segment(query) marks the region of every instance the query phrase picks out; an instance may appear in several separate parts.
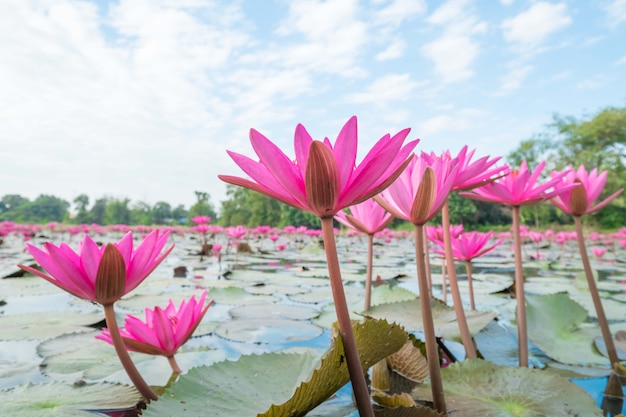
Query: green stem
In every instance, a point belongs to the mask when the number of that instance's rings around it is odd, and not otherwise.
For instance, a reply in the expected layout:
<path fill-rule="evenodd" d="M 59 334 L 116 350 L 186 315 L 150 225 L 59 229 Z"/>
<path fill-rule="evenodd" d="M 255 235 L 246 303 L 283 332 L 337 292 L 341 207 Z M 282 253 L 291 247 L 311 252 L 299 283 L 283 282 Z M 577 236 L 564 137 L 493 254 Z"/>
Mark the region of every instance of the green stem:
<path fill-rule="evenodd" d="M 372 279 L 373 267 L 373 240 L 374 236 L 370 234 L 368 236 L 368 246 L 367 261 L 366 272 L 365 295 L 365 299 L 364 310 L 366 311 L 370 309 L 371 303 Z"/>
<path fill-rule="evenodd" d="M 618 364 L 619 360 L 611 333 L 594 277 L 591 268 L 585 244 L 581 218 L 580 216 L 574 216 L 578 245 L 588 285 L 589 289 L 594 305 L 598 321 L 607 350 L 608 355 L 612 366 Z"/>
<path fill-rule="evenodd" d="M 476 351 L 467 322 L 462 302 L 454 263 L 454 259 L 452 255 L 452 248 L 450 230 L 449 205 L 447 199 L 442 208 L 442 223 L 445 255 L 446 261 L 448 278 L 456 316 L 458 324 L 462 342 L 464 346 L 467 358 L 472 359 L 477 357 Z"/>
<path fill-rule="evenodd" d="M 373 407 L 370 400 L 370 396 L 355 340 L 346 299 L 343 286 L 337 253 L 335 238 L 333 227 L 333 217 L 321 218 L 322 234 L 326 255 L 331 287 L 338 323 L 339 330 L 344 349 L 346 361 L 355 398 L 357 408 L 361 417 L 374 417 Z"/>
<path fill-rule="evenodd" d="M 522 262 L 520 223 L 520 206 L 512 206 L 514 248 L 515 270 L 515 290 L 517 318 L 519 357 L 519 367 L 528 367 L 528 340 L 527 333 L 526 310 L 525 294 L 524 289 L 524 274 Z"/>
<path fill-rule="evenodd" d="M 439 355 L 435 332 L 431 306 L 431 298 L 428 294 L 428 285 L 425 261 L 423 255 L 424 240 L 423 225 L 415 225 L 415 249 L 421 310 L 422 314 L 422 321 L 425 341 L 428 367 L 434 406 L 437 411 L 446 415 L 446 407 L 440 367 Z"/>
<path fill-rule="evenodd" d="M 158 397 L 145 381 L 138 371 L 131 359 L 120 334 L 116 318 L 113 304 L 108 304 L 103 306 L 104 308 L 106 322 L 114 347 L 122 365 L 130 379 L 144 399 L 148 404 L 151 400 L 156 401 Z"/>

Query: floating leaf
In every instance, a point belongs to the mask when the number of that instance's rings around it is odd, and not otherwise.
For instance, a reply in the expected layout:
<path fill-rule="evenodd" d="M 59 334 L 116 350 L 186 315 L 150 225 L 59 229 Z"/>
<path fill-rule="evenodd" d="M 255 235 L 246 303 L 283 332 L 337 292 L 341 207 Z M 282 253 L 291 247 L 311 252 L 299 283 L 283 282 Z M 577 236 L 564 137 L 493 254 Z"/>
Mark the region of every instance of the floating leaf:
<path fill-rule="evenodd" d="M 528 295 L 527 300 L 527 322 L 529 339 L 547 355 L 557 361 L 568 364 L 590 365 L 609 364 L 608 359 L 599 354 L 593 345 L 594 338 L 599 332 L 598 328 L 582 327 L 587 317 L 587 311 L 581 306 L 570 299 L 566 293 L 546 295 Z"/>
<path fill-rule="evenodd" d="M 342 344 L 337 339 L 319 364 L 319 356 L 309 353 L 277 353 L 243 356 L 237 361 L 220 362 L 208 367 L 196 367 L 180 377 L 157 402 L 151 403 L 144 413 L 145 417 L 170 415 L 179 417 L 205 415 L 209 410 L 212 417 L 249 417 L 270 408 L 264 415 L 302 416 L 329 397 L 349 381 Z M 406 333 L 398 326 L 372 320 L 354 325 L 354 332 L 364 369 L 401 347 L 406 339 Z M 294 388 L 298 383 L 307 380 L 296 389 L 294 395 Z M 381 343 L 371 344 L 370 340 L 381 340 Z"/>
<path fill-rule="evenodd" d="M 298 320 L 304 320 L 311 319 L 319 315 L 319 310 L 310 307 L 284 304 L 266 304 L 255 304 L 236 307 L 230 309 L 229 313 L 234 319 L 271 318 L 278 318 Z"/>
<path fill-rule="evenodd" d="M 67 312 L 54 312 L 25 314 L 0 316 L 0 340 L 20 340 L 49 339 L 66 333 L 77 332 L 87 332 L 93 330 L 85 326 L 98 321 L 102 318 L 102 313 L 95 312 L 90 314 L 79 313 L 66 311 Z"/>
<path fill-rule="evenodd" d="M 420 304 L 420 297 L 415 300 L 385 304 L 375 306 L 363 314 L 371 317 L 385 319 L 391 322 L 395 322 L 405 327 L 408 331 L 415 332 L 422 332 L 423 328 Z M 441 301 L 434 299 L 430 299 L 436 335 L 447 339 L 460 340 L 460 335 L 454 309 L 448 306 Z M 491 312 L 467 311 L 466 316 L 471 334 L 475 334 L 496 317 L 495 313 Z"/>
<path fill-rule="evenodd" d="M 601 417 L 603 413 L 588 394 L 575 384 L 557 375 L 537 369 L 499 366 L 481 359 L 474 359 L 455 363 L 441 371 L 448 414 L 466 417 L 503 417 L 520 416 L 581 417 Z M 417 387 L 411 394 L 418 400 L 431 400 L 431 388 L 428 383 Z"/>
<path fill-rule="evenodd" d="M 121 409 L 133 407 L 141 398 L 134 388 L 127 386 L 115 384 L 101 384 L 93 385 L 89 384 L 80 386 L 63 383 L 51 383 L 38 385 L 23 385 L 11 390 L 0 391 L 0 416 L 58 417 L 88 417 L 94 414 L 82 410 L 115 409 Z"/>
<path fill-rule="evenodd" d="M 271 319 L 259 318 L 261 319 L 248 319 L 234 320 L 222 323 L 215 329 L 215 333 L 222 338 L 233 341 L 259 344 L 260 343 L 268 343 L 273 344 L 277 343 L 296 342 L 312 339 L 319 336 L 323 333 L 323 329 L 311 323 L 295 320 Z"/>

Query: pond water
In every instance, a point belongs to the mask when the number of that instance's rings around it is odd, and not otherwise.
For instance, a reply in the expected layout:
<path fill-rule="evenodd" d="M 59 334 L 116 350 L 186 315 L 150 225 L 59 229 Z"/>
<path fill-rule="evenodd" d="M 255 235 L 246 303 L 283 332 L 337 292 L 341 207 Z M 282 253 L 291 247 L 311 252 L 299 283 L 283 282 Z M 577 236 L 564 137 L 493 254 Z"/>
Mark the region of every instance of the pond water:
<path fill-rule="evenodd" d="M 182 356 L 210 348 L 211 355 L 199 356 L 203 365 L 226 359 L 236 360 L 239 356 L 306 347 L 324 350 L 330 345 L 330 328 L 334 314 L 328 283 L 324 253 L 316 237 L 283 235 L 277 243 L 264 236 L 252 237 L 247 242 L 254 252 L 237 254 L 222 235 L 214 238 L 226 248 L 219 259 L 215 256 L 201 257 L 197 255 L 200 245 L 196 235 L 188 234 L 171 237 L 176 244 L 174 251 L 142 285 L 117 304 L 120 320 L 125 312 L 142 317 L 142 308 L 166 304 L 169 299 L 179 300 L 207 289 L 215 301 L 193 338 L 184 347 Z M 32 264 L 32 259 L 23 251 L 24 242 L 16 236 L 7 236 L 0 248 L 0 367 L 0 390 L 10 390 L 26 384 L 39 384 L 61 381 L 70 385 L 78 380 L 97 383 L 106 380 L 127 383 L 125 376 L 113 368 L 108 375 L 104 370 L 75 369 L 55 360 L 60 349 L 77 343 L 76 327 L 97 323 L 104 317 L 99 307 L 76 299 L 37 277 L 8 278 L 17 271 L 16 263 Z M 574 242 L 563 246 L 545 244 L 539 248 L 531 244 L 524 247 L 526 287 L 528 294 L 550 294 L 565 291 L 590 313 L 585 325 L 594 327 L 594 311 L 581 275 L 581 265 Z M 473 261 L 474 287 L 477 311 L 495 311 L 500 323 L 512 326 L 514 322 L 514 303 L 510 290 L 514 270 L 510 242 L 505 242 L 493 254 Z M 374 276 L 389 285 L 418 293 L 413 244 L 411 237 L 401 236 L 375 242 Z M 613 244 L 613 250 L 600 259 L 593 259 L 593 266 L 599 275 L 599 285 L 613 331 L 626 330 L 626 251 Z M 354 236 L 339 236 L 338 247 L 347 297 L 353 311 L 360 312 L 362 306 L 366 254 L 365 239 Z M 564 374 L 590 394 L 598 404 L 616 413 L 618 401 L 607 402 L 603 395 L 607 377 L 601 366 L 568 368 Z M 310 415 L 350 415 L 351 392 L 348 386 Z M 434 297 L 444 298 L 442 288 L 441 259 L 431 252 L 430 257 Z M 160 362 L 161 370 L 151 369 L 149 384 L 165 384 L 168 374 L 167 362 Z M 468 301 L 465 267 L 460 263 L 457 270 L 464 302 Z M 32 243 L 39 245 L 48 239 L 59 242 L 70 238 L 64 235 L 37 236 Z M 553 361 L 542 352 L 534 349 L 534 363 L 543 366 Z M 462 345 L 447 339 L 445 345 L 462 360 Z M 174 277 L 174 268 L 185 267 L 187 271 L 182 277 Z M 90 339 L 82 343 L 91 344 L 90 338 L 98 331 L 80 328 Z M 68 328 L 63 328 L 70 317 L 78 317 Z M 102 241 L 121 237 L 114 235 L 99 237 Z M 276 248 L 279 242 L 288 245 L 283 251 Z M 195 366 L 183 358 L 180 365 Z M 445 301 L 452 302 L 448 293 Z M 85 367 L 96 366 L 85 362 Z"/>

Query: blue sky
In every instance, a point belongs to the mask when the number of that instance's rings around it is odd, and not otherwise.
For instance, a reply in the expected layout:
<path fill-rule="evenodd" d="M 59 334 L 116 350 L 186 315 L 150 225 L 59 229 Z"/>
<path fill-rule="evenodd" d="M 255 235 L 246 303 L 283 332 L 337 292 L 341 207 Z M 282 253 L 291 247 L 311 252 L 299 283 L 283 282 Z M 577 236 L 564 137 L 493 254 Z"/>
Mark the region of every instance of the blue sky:
<path fill-rule="evenodd" d="M 218 174 L 242 175 L 226 154 L 227 149 L 254 156 L 248 140 L 249 128 L 256 128 L 293 156 L 293 130 L 301 122 L 315 138 L 334 138 L 349 116 L 358 115 L 361 156 L 381 136 L 410 126 L 410 138 L 422 138 L 417 151 L 458 151 L 464 144 L 476 149 L 476 155 L 505 156 L 522 141 L 543 130 L 555 113 L 578 116 L 594 113 L 607 106 L 626 106 L 626 0 L 535 1 L 319 0 L 123 0 L 117 1 L 13 0 L 0 2 L 0 156 L 0 195 L 15 193 L 31 198 L 49 193 L 71 201 L 82 192 L 94 199 L 104 196 L 156 203 L 193 204 L 196 190 L 209 192 L 216 207 L 225 196 L 225 186 L 217 178 Z"/>

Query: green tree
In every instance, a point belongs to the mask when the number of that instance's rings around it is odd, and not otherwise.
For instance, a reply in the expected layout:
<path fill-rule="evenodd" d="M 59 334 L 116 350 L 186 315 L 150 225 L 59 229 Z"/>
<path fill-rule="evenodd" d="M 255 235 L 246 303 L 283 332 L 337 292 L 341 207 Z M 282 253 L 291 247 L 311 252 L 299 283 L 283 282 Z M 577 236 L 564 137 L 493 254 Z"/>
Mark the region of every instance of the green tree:
<path fill-rule="evenodd" d="M 150 205 L 144 202 L 140 201 L 134 203 L 130 208 L 130 224 L 135 225 L 147 225 L 151 224 L 152 220 L 152 209 Z"/>
<path fill-rule="evenodd" d="M 189 215 L 189 211 L 181 204 L 177 205 L 172 211 L 172 216 L 173 220 L 177 223 L 184 223 Z"/>
<path fill-rule="evenodd" d="M 66 201 L 54 196 L 42 194 L 32 202 L 18 196 L 11 196 L 5 200 L 5 204 L 11 208 L 1 215 L 2 220 L 8 220 L 23 223 L 34 223 L 61 222 L 66 218 L 70 204 Z"/>
<path fill-rule="evenodd" d="M 521 142 L 520 146 L 507 156 L 508 161 L 515 166 L 525 159 L 533 164 L 546 160 L 546 172 L 555 169 L 560 170 L 570 166 L 576 168 L 583 164 L 588 171 L 596 167 L 599 171 L 607 170 L 610 174 L 607 179 L 605 188 L 600 198 L 604 198 L 618 189 L 626 187 L 626 108 L 608 107 L 594 114 L 581 117 L 554 115 L 552 123 L 547 126 L 545 131 L 528 140 Z M 615 221 L 608 221 L 609 212 L 606 208 L 590 216 L 591 222 L 612 228 L 623 226 L 623 219 L 619 220 L 618 216 L 610 215 Z M 562 219 L 553 207 L 541 213 L 541 219 Z M 624 208 L 626 199 L 623 194 L 611 204 L 619 208 Z"/>
<path fill-rule="evenodd" d="M 78 224 L 85 224 L 89 222 L 89 214 L 88 210 L 89 202 L 89 197 L 85 194 L 80 194 L 73 200 L 77 213 L 76 212 L 75 222 Z"/>
<path fill-rule="evenodd" d="M 166 202 L 160 201 L 153 206 L 152 211 L 152 224 L 161 225 L 167 224 L 171 222 L 172 218 L 172 212 L 170 204 Z"/>
<path fill-rule="evenodd" d="M 88 218 L 90 223 L 93 223 L 101 225 L 105 225 L 106 209 L 108 204 L 109 198 L 107 197 L 103 197 L 96 200 L 90 210 Z"/>
<path fill-rule="evenodd" d="M 198 191 L 194 191 L 197 201 L 190 207 L 188 215 L 190 221 L 191 217 L 200 216 L 208 216 L 215 220 L 217 219 L 217 214 L 213 205 L 211 201 L 209 193 Z"/>
<path fill-rule="evenodd" d="M 117 224 L 123 224 L 127 225 L 130 224 L 130 210 L 129 205 L 130 201 L 127 197 L 123 199 L 108 199 L 105 209 L 105 213 L 104 224 L 108 225 Z"/>

